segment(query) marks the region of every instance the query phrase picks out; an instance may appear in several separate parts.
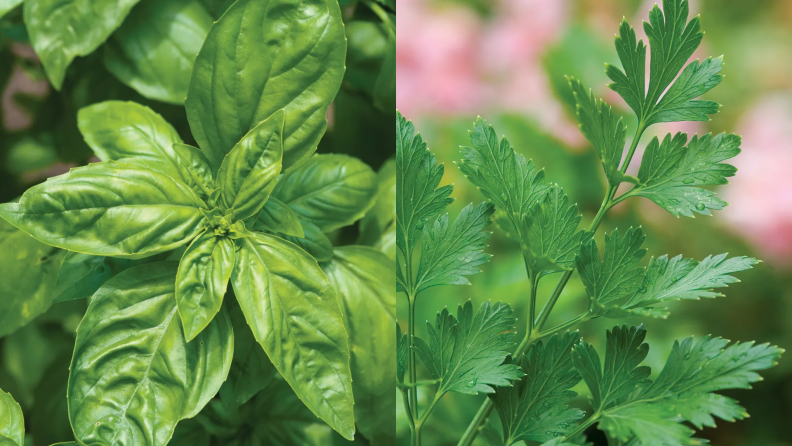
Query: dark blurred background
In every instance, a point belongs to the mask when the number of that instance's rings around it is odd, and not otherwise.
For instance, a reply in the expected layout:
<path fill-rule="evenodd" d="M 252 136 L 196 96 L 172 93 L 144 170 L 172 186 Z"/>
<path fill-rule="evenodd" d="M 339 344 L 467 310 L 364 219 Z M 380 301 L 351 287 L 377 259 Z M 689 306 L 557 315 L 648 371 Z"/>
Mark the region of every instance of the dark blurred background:
<path fill-rule="evenodd" d="M 595 153 L 576 128 L 572 98 L 563 75 L 576 75 L 625 116 L 629 128 L 635 129 L 635 118 L 620 97 L 606 88 L 605 63 L 619 64 L 612 41 L 622 17 L 626 17 L 645 41 L 641 24 L 655 2 L 630 0 L 398 0 L 400 18 L 397 25 L 397 108 L 414 122 L 446 170 L 443 182 L 455 186 L 450 214 L 454 215 L 466 204 L 484 199 L 462 175 L 452 162 L 460 160 L 458 145 L 468 145 L 467 131 L 478 114 L 492 122 L 499 135 L 506 135 L 517 151 L 546 169 L 547 180 L 558 182 L 582 210 L 584 228 L 600 206 L 605 182 Z M 642 225 L 647 234 L 648 257 L 680 254 L 700 260 L 710 254 L 751 255 L 764 261 L 752 270 L 736 275 L 743 281 L 722 290 L 726 296 L 710 300 L 673 304 L 669 320 L 629 320 L 625 323 L 646 323 L 651 347 L 648 362 L 657 374 L 675 339 L 711 334 L 733 340 L 769 342 L 788 349 L 792 344 L 792 80 L 792 0 L 691 0 L 691 15 L 700 14 L 705 37 L 694 58 L 725 55 L 724 81 L 705 96 L 724 105 L 711 122 L 654 125 L 644 136 L 639 153 L 653 134 L 681 131 L 689 133 L 728 132 L 743 135 L 742 152 L 734 161 L 739 171 L 729 184 L 717 190 L 730 206 L 711 217 L 675 218 L 646 199 L 632 199 L 612 210 L 600 228 L 606 230 Z M 720 446 L 771 446 L 792 445 L 788 422 L 792 419 L 792 358 L 787 353 L 778 366 L 763 373 L 765 379 L 750 390 L 727 392 L 747 408 L 752 417 L 735 423 L 719 421 L 717 429 L 706 429 L 698 435 Z M 529 291 L 518 247 L 508 241 L 495 229 L 488 251 L 495 256 L 472 281 L 473 287 L 441 287 L 430 290 L 418 302 L 416 320 L 434 320 L 435 311 L 467 301 L 502 300 L 512 304 L 521 322 L 525 320 Z M 455 445 L 483 398 L 451 394 L 436 408 L 424 430 L 424 443 L 434 446 Z M 585 290 L 574 275 L 547 325 L 552 326 L 579 314 L 585 306 Z M 605 329 L 623 321 L 597 320 L 580 325 L 582 336 L 601 347 Z M 540 283 L 540 300 L 548 296 L 557 279 L 551 275 Z M 407 422 L 401 417 L 396 426 L 406 442 Z M 400 320 L 406 321 L 406 301 L 399 297 Z M 603 436 L 589 430 L 596 444 L 606 444 Z M 585 393 L 575 403 L 586 408 Z M 638 155 L 630 169 L 637 173 Z"/>

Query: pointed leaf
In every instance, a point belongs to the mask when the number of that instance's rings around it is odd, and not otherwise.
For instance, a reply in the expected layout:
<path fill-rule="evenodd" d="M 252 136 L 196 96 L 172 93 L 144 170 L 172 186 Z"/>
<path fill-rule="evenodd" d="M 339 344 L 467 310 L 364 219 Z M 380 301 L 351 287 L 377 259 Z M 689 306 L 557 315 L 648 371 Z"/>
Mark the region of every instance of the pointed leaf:
<path fill-rule="evenodd" d="M 96 255 L 138 258 L 172 250 L 187 243 L 202 231 L 203 216 L 200 209 L 206 205 L 189 187 L 164 175 L 139 166 L 110 161 L 73 169 L 69 173 L 55 177 L 26 191 L 17 203 L 0 204 L 0 216 L 44 243 L 70 250 Z"/>
<path fill-rule="evenodd" d="M 217 185 L 222 188 L 222 194 L 227 206 L 234 210 L 235 216 L 238 220 L 244 220 L 259 213 L 275 187 L 282 167 L 284 112 L 277 111 L 246 134 L 233 148 L 223 160 L 217 176 Z"/>
<path fill-rule="evenodd" d="M 20 406 L 9 393 L 4 392 L 0 388 L 0 443 L 4 446 L 24 446 L 25 432 L 23 414 Z"/>
<path fill-rule="evenodd" d="M 216 393 L 227 376 L 233 353 L 233 332 L 227 313 L 223 312 L 191 343 L 186 343 L 177 312 L 174 286 L 177 270 L 176 262 L 158 262 L 137 267 L 123 272 L 106 283 L 94 296 L 86 314 L 79 326 L 69 381 L 69 414 L 76 437 L 84 446 L 98 446 L 114 443 L 166 446 L 179 419 L 194 417 Z"/>
<path fill-rule="evenodd" d="M 303 237 L 299 237 L 287 235 L 283 235 L 282 238 L 294 244 L 312 256 L 318 262 L 325 262 L 330 260 L 333 256 L 333 245 L 329 238 L 314 224 L 303 220 L 300 224 L 304 232 Z"/>
<path fill-rule="evenodd" d="M 234 264 L 235 252 L 234 242 L 229 237 L 217 236 L 210 229 L 194 239 L 181 258 L 176 279 L 175 293 L 179 313 L 184 329 L 185 338 L 189 343 L 210 324 L 220 310 Z"/>
<path fill-rule="evenodd" d="M 302 219 L 315 224 L 324 232 L 347 226 L 362 218 L 374 203 L 377 191 L 377 176 L 370 167 L 356 158 L 338 154 L 313 156 L 301 166 L 281 176 L 272 195 L 286 204 Z"/>
<path fill-rule="evenodd" d="M 348 338 L 336 296 L 331 285 L 314 259 L 292 244 L 274 236 L 258 233 L 255 237 L 241 240 L 232 277 L 232 282 L 237 299 L 256 338 L 278 370 L 309 409 L 345 437 L 351 439 L 355 430 L 354 423 L 349 348 L 347 342 Z"/>
<path fill-rule="evenodd" d="M 281 201 L 274 197 L 270 196 L 259 215 L 255 224 L 260 230 L 269 231 L 299 238 L 305 238 L 305 232 L 297 215 L 291 208 Z"/>
<path fill-rule="evenodd" d="M 237 0 L 213 26 L 196 60 L 185 105 L 192 133 L 216 170 L 223 158 L 247 132 L 282 108 L 287 116 L 283 132 L 283 169 L 294 165 L 314 152 L 327 127 L 326 114 L 328 106 L 338 92 L 344 73 L 346 42 L 340 8 L 336 0 Z"/>

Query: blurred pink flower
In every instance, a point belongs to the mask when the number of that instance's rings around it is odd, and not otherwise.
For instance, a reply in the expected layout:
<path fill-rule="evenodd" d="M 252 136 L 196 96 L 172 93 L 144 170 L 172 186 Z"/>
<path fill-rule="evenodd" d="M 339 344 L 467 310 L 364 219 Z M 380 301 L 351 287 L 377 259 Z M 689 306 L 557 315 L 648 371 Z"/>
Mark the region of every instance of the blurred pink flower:
<path fill-rule="evenodd" d="M 397 107 L 404 113 L 412 117 L 423 114 L 486 113 L 490 110 L 505 110 L 526 112 L 550 129 L 560 129 L 562 134 L 573 134 L 572 138 L 578 138 L 576 128 L 565 117 L 562 109 L 551 93 L 540 59 L 544 49 L 562 34 L 567 17 L 567 1 L 515 0 L 496 2 L 492 19 L 483 19 L 462 6 L 435 3 L 425 0 L 400 0 L 397 27 Z"/>
<path fill-rule="evenodd" d="M 792 93 L 785 95 L 776 94 L 759 102 L 744 115 L 738 125 L 739 132 L 742 136 L 742 152 L 732 163 L 740 169 L 729 185 L 722 190 L 723 198 L 731 204 L 723 212 L 729 225 L 753 244 L 766 259 L 787 266 L 792 265 L 792 188 L 788 187 L 792 174 Z"/>

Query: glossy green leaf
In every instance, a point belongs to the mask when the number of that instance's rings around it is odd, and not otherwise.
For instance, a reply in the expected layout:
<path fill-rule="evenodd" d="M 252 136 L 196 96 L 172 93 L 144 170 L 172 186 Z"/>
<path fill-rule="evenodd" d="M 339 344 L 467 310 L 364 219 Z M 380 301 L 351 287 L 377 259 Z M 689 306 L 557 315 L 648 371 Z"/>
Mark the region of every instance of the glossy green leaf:
<path fill-rule="evenodd" d="M 175 294 L 179 313 L 182 323 L 186 340 L 190 342 L 210 324 L 220 310 L 234 264 L 235 248 L 233 240 L 227 237 L 215 235 L 214 231 L 208 230 L 193 240 L 181 259 L 176 277 Z"/>
<path fill-rule="evenodd" d="M 134 102 L 106 101 L 80 109 L 78 113 L 78 126 L 86 142 L 102 161 L 113 160 L 121 163 L 138 165 L 166 175 L 190 186 L 194 185 L 193 179 L 181 166 L 173 145 L 182 141 L 175 129 L 158 114 L 149 108 Z"/>
<path fill-rule="evenodd" d="M 480 393 L 494 393 L 494 386 L 510 386 L 512 381 L 522 377 L 523 373 L 517 365 L 504 362 L 512 345 L 514 334 L 514 320 L 510 306 L 499 302 L 493 304 L 489 301 L 482 304 L 474 313 L 472 303 L 468 301 L 463 305 L 459 305 L 456 318 L 445 308 L 437 314 L 435 324 L 427 323 L 428 342 L 416 337 L 414 347 L 417 355 L 427 368 L 432 378 L 439 380 L 436 395 L 440 396 L 450 391 L 474 395 Z"/>
<path fill-rule="evenodd" d="M 130 269 L 108 281 L 95 295 L 77 331 L 77 337 L 69 382 L 69 414 L 76 437 L 84 446 L 104 446 L 108 444 L 125 444 L 163 446 L 168 443 L 178 420 L 195 416 L 217 392 L 228 374 L 233 354 L 233 333 L 227 313 L 223 312 L 191 343 L 186 343 L 177 312 L 174 286 L 177 270 L 176 262 L 158 262 Z"/>
<path fill-rule="evenodd" d="M 237 299 L 255 336 L 273 363 L 308 408 L 346 438 L 351 439 L 355 431 L 348 338 L 337 299 L 330 283 L 314 259 L 297 247 L 275 236 L 260 234 L 240 240 L 232 282 Z"/>
<path fill-rule="evenodd" d="M 505 212 L 515 229 L 520 230 L 522 219 L 536 203 L 541 202 L 546 194 L 549 186 L 544 180 L 544 171 L 536 169 L 533 162 L 516 152 L 505 137 L 498 141 L 494 128 L 479 117 L 474 124 L 474 129 L 469 134 L 472 147 L 461 147 L 463 159 L 459 167 L 463 174 L 501 211 Z"/>
<path fill-rule="evenodd" d="M 174 143 L 173 149 L 177 156 L 177 159 L 182 169 L 186 170 L 195 186 L 194 190 L 207 200 L 216 193 L 216 186 L 213 172 L 208 160 L 203 152 L 198 148 L 186 144 Z"/>
<path fill-rule="evenodd" d="M 285 174 L 279 180 L 272 195 L 285 203 L 302 219 L 312 222 L 324 232 L 350 225 L 362 217 L 372 207 L 377 191 L 377 176 L 369 166 L 355 158 L 339 154 L 315 155 L 296 169 Z"/>
<path fill-rule="evenodd" d="M 714 136 L 707 134 L 700 137 L 694 136 L 686 146 L 687 134 L 677 133 L 673 138 L 669 133 L 660 144 L 657 136 L 650 142 L 644 154 L 639 173 L 639 182 L 626 196 L 641 196 L 649 199 L 676 216 L 680 215 L 694 217 L 693 212 L 705 215 L 711 215 L 711 210 L 721 210 L 728 204 L 716 196 L 715 192 L 701 187 L 728 184 L 727 178 L 735 175 L 737 169 L 733 166 L 722 162 L 738 155 L 740 151 L 741 138 L 737 135 L 724 133 Z"/>
<path fill-rule="evenodd" d="M 21 4 L 25 0 L 0 0 L 0 18 Z"/>
<path fill-rule="evenodd" d="M 55 297 L 54 291 L 59 271 L 67 252 L 52 247 L 38 241 L 4 221 L 0 221 L 0 277 L 5 279 L 0 281 L 0 337 L 8 335 L 25 325 L 49 309 Z"/>
<path fill-rule="evenodd" d="M 556 335 L 547 340 L 532 344 L 525 356 L 521 356 L 517 363 L 526 376 L 509 387 L 498 387 L 490 397 L 502 423 L 505 445 L 511 445 L 519 441 L 545 442 L 569 432 L 576 421 L 586 414 L 578 409 L 571 409 L 566 406 L 577 394 L 570 389 L 580 381 L 581 377 L 574 367 L 571 353 L 573 346 L 580 342 L 580 338 L 578 332 L 568 332 L 562 335 Z"/>
<path fill-rule="evenodd" d="M 373 207 L 366 214 L 360 223 L 360 235 L 358 241 L 359 244 L 373 245 L 379 242 L 384 234 L 393 223 L 396 217 L 396 166 L 395 159 L 391 158 L 383 164 L 377 174 L 377 179 L 378 187 L 376 196 Z"/>
<path fill-rule="evenodd" d="M 88 298 L 94 294 L 107 280 L 125 270 L 143 263 L 147 263 L 149 259 L 137 260 L 89 255 L 71 251 L 66 253 L 63 264 L 60 269 L 53 293 L 55 297 L 52 303 Z"/>
<path fill-rule="evenodd" d="M 226 205 L 233 210 L 238 220 L 244 220 L 259 213 L 275 187 L 282 165 L 284 115 L 283 111 L 277 111 L 246 134 L 232 149 L 223 160 L 217 176 L 217 183 L 222 189 L 222 194 Z"/>
<path fill-rule="evenodd" d="M 296 213 L 291 208 L 281 201 L 274 197 L 270 196 L 259 215 L 254 227 L 264 231 L 279 233 L 297 238 L 305 238 L 305 232 L 301 223 Z"/>
<path fill-rule="evenodd" d="M 55 90 L 60 90 L 68 68 L 75 57 L 88 55 L 98 48 L 121 24 L 139 0 L 27 0 L 24 5 L 24 18 L 30 40 Z"/>
<path fill-rule="evenodd" d="M 230 409 L 237 408 L 247 402 L 268 385 L 277 376 L 277 371 L 262 348 L 258 344 L 247 322 L 240 306 L 232 299 L 228 306 L 229 315 L 234 328 L 234 354 L 229 374 L 227 379 L 220 389 L 219 394 L 224 404 Z"/>
<path fill-rule="evenodd" d="M 0 216 L 45 243 L 66 249 L 90 254 L 123 257 L 144 257 L 171 250 L 187 243 L 201 231 L 204 218 L 200 210 L 204 205 L 200 198 L 187 186 L 164 175 L 140 166 L 109 161 L 72 169 L 69 173 L 55 177 L 28 190 L 17 203 L 0 204 Z"/>
<path fill-rule="evenodd" d="M 337 94 L 343 77 L 346 43 L 341 12 L 336 0 L 237 0 L 212 28 L 196 60 L 185 105 L 192 133 L 214 167 L 219 167 L 223 158 L 247 132 L 282 108 L 287 116 L 283 136 L 283 165 L 286 169 L 314 152 L 327 127 L 326 115 L 327 107 Z M 238 44 L 242 38 L 245 45 Z"/>
<path fill-rule="evenodd" d="M 353 392 L 355 399 L 355 418 L 359 431 L 373 444 L 384 444 L 395 438 L 395 409 L 396 405 L 394 389 L 396 381 L 396 341 L 393 336 L 392 327 L 395 321 L 396 296 L 392 289 L 395 278 L 395 264 L 383 254 L 369 247 L 357 246 L 346 246 L 335 249 L 334 259 L 322 266 L 338 296 L 344 318 L 344 324 L 349 335 Z"/>
<path fill-rule="evenodd" d="M 25 431 L 23 415 L 21 408 L 11 395 L 5 392 L 0 389 L 0 445 L 5 446 L 24 446 Z"/>
<path fill-rule="evenodd" d="M 213 23 L 213 18 L 199 0 L 144 0 L 134 8 L 123 24 L 113 35 L 105 49 L 105 65 L 112 74 L 145 97 L 175 104 L 183 104 L 186 97 L 195 59 Z"/>
<path fill-rule="evenodd" d="M 313 257 L 318 262 L 325 262 L 329 260 L 333 257 L 333 246 L 331 240 L 314 224 L 306 221 L 302 221 L 301 226 L 304 231 L 304 237 L 298 237 L 286 235 L 281 237 L 296 245 L 301 248 Z"/>

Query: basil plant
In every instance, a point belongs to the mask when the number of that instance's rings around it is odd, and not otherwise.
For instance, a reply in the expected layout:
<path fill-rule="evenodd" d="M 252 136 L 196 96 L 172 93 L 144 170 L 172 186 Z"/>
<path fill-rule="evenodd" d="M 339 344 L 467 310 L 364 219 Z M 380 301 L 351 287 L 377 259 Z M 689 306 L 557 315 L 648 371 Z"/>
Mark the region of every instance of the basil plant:
<path fill-rule="evenodd" d="M 30 188 L 17 201 L 0 205 L 0 217 L 39 242 L 60 249 L 63 272 L 108 258 L 124 264 L 121 272 L 98 286 L 78 327 L 68 382 L 68 414 L 77 445 L 169 445 L 179 421 L 194 417 L 220 400 L 227 413 L 237 410 L 275 379 L 291 389 L 299 406 L 350 441 L 358 431 L 373 444 L 388 436 L 394 420 L 395 346 L 392 336 L 395 302 L 388 277 L 394 278 L 394 262 L 386 247 L 346 246 L 334 248 L 329 235 L 362 219 L 370 238 L 386 244 L 395 214 L 395 171 L 376 173 L 359 159 L 339 154 L 313 155 L 327 127 L 327 109 L 338 93 L 345 71 L 346 37 L 337 0 L 238 0 L 212 25 L 194 63 L 185 102 L 190 129 L 198 147 L 188 145 L 163 117 L 139 103 L 109 100 L 81 108 L 76 125 L 99 160 Z M 24 426 L 7 393 L 0 394 L 0 444 L 23 445 Z M 278 433 L 253 433 L 263 438 L 285 437 L 276 444 L 303 444 L 304 438 L 280 425 Z M 86 296 L 76 291 L 60 294 L 58 302 Z"/>

